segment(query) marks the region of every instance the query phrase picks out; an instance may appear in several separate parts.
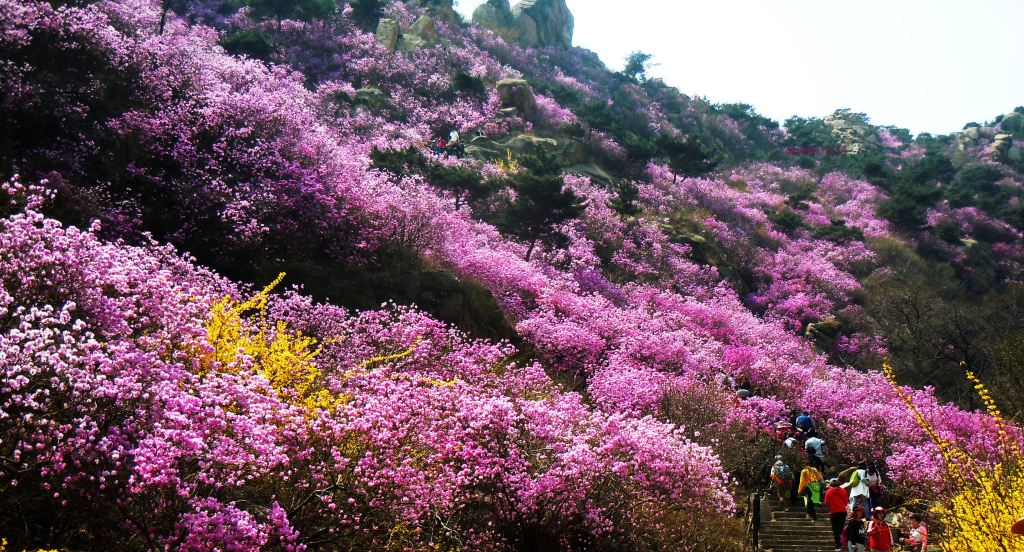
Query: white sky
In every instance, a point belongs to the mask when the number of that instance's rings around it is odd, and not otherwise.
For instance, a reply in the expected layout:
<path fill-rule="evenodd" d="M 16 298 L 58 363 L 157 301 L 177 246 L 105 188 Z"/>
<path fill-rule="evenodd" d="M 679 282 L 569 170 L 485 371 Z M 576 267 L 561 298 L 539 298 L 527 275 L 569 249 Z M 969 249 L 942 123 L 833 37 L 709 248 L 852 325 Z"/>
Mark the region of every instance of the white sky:
<path fill-rule="evenodd" d="M 654 55 L 652 74 L 692 96 L 703 96 L 716 103 L 744 102 L 753 105 L 758 112 L 781 122 L 791 115 L 824 116 L 841 107 L 868 114 L 875 124 L 900 126 L 916 132 L 943 134 L 959 130 L 969 121 L 984 122 L 1024 104 L 1024 0 L 712 0 L 705 2 L 678 0 L 566 0 L 575 18 L 575 44 L 595 51 L 610 68 L 619 70 L 628 54 L 636 49 Z M 457 9 L 468 17 L 483 0 L 456 0 Z"/>

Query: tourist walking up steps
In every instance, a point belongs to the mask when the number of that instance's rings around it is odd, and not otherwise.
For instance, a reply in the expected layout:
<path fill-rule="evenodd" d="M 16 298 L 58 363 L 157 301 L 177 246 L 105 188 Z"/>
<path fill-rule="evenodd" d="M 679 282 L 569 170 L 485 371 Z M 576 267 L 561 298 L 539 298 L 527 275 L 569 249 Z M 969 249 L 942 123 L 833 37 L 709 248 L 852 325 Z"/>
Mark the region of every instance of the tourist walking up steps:
<path fill-rule="evenodd" d="M 864 516 L 865 512 L 862 506 L 858 505 L 854 508 L 847 523 L 844 535 L 848 548 L 848 552 L 865 552 L 867 543 Z"/>
<path fill-rule="evenodd" d="M 824 441 L 818 437 L 814 436 L 807 439 L 804 444 L 804 448 L 809 462 L 821 471 L 825 470 L 824 453 Z"/>
<path fill-rule="evenodd" d="M 806 518 L 817 522 L 817 517 L 814 505 L 821 502 L 821 484 L 823 480 L 823 476 L 818 469 L 811 465 L 807 465 L 801 472 L 798 493 L 804 497 L 806 509 Z"/>
<path fill-rule="evenodd" d="M 892 552 L 893 547 L 891 530 L 885 520 L 885 510 L 881 507 L 876 507 L 872 512 L 872 518 L 867 527 L 868 546 L 871 552 Z"/>
<path fill-rule="evenodd" d="M 794 425 L 803 438 L 809 437 L 815 435 L 815 423 L 813 419 L 807 411 L 802 411 L 800 415 L 796 419 Z"/>
<path fill-rule="evenodd" d="M 777 495 L 781 505 L 785 511 L 789 511 L 789 504 L 788 495 L 793 484 L 794 475 L 792 468 L 783 461 L 781 455 L 778 455 L 770 473 L 771 479 L 776 488 Z"/>
<path fill-rule="evenodd" d="M 825 494 L 824 502 L 828 508 L 835 544 L 835 551 L 841 552 L 843 548 L 842 543 L 842 534 L 846 523 L 847 513 L 848 495 L 845 489 L 841 487 L 838 479 L 834 478 L 830 480 L 830 485 Z"/>
<path fill-rule="evenodd" d="M 866 470 L 866 482 L 868 486 L 869 494 L 870 507 L 873 508 L 880 506 L 884 506 L 882 503 L 882 494 L 881 475 L 877 467 L 875 462 L 868 462 Z"/>
<path fill-rule="evenodd" d="M 863 505 L 865 512 L 872 512 L 869 503 L 869 497 L 870 491 L 867 482 L 867 462 L 860 462 L 857 467 L 850 476 L 850 480 L 842 486 L 847 489 L 849 493 L 851 504 L 851 508 L 855 506 L 859 503 Z"/>

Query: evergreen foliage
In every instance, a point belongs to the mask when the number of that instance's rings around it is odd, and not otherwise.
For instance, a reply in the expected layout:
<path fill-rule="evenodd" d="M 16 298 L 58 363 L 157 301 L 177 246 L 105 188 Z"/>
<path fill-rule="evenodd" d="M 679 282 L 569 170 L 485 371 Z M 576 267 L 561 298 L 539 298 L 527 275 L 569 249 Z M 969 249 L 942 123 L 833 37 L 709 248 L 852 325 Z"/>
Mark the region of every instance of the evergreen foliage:
<path fill-rule="evenodd" d="M 639 191 L 635 183 L 626 179 L 615 180 L 613 185 L 616 193 L 615 197 L 611 199 L 607 202 L 609 208 L 613 209 L 621 218 L 626 219 L 639 215 L 642 211 L 637 202 L 639 195 Z"/>
<path fill-rule="evenodd" d="M 537 245 L 541 244 L 551 248 L 563 247 L 568 244 L 568 239 L 560 229 L 561 225 L 580 216 L 585 208 L 585 202 L 570 190 L 565 189 L 564 182 L 556 161 L 552 156 L 541 151 L 522 160 L 524 169 L 512 177 L 509 184 L 516 193 L 516 200 L 506 207 L 497 223 L 505 233 L 528 243 L 526 260 L 530 259 Z"/>

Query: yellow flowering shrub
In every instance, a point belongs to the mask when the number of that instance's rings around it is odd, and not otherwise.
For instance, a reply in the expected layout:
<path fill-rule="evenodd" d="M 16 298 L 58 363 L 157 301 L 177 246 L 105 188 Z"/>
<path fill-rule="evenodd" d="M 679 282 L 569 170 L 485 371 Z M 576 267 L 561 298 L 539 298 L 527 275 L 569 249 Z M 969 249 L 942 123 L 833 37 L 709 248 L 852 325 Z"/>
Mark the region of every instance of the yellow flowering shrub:
<path fill-rule="evenodd" d="M 949 492 L 931 507 L 943 528 L 939 544 L 945 552 L 1024 552 L 1024 537 L 1012 535 L 1010 529 L 1014 522 L 1024 516 L 1024 458 L 1006 423 L 987 389 L 974 374 L 968 371 L 967 376 L 974 385 L 997 429 L 998 443 L 1001 459 L 994 466 L 983 466 L 976 462 L 957 444 L 941 438 L 931 423 L 925 418 L 909 396 L 897 383 L 891 366 L 886 362 L 883 367 L 886 376 L 901 399 L 925 432 L 938 448 L 942 456 L 949 481 Z"/>
<path fill-rule="evenodd" d="M 280 321 L 272 325 L 266 321 L 265 313 L 270 292 L 285 278 L 283 273 L 274 281 L 252 297 L 243 301 L 234 301 L 228 296 L 212 306 L 210 317 L 206 326 L 208 343 L 213 347 L 202 359 L 201 368 L 203 373 L 211 371 L 234 372 L 250 365 L 255 372 L 265 377 L 274 389 L 283 395 L 293 398 L 296 404 L 312 411 L 318 409 L 331 409 L 344 402 L 344 397 L 335 396 L 325 387 L 323 375 L 313 360 L 320 351 L 315 339 L 305 336 L 300 332 L 289 331 L 286 324 Z"/>
<path fill-rule="evenodd" d="M 514 158 L 510 149 L 506 149 L 506 159 L 503 160 L 499 159 L 496 163 L 499 169 L 505 174 L 510 175 L 518 173 L 521 166 L 519 162 Z"/>
<path fill-rule="evenodd" d="M 0 538 L 0 552 L 13 552 L 8 550 L 8 542 L 6 538 Z M 24 552 L 60 552 L 56 549 L 37 549 L 33 551 L 24 550 Z"/>
<path fill-rule="evenodd" d="M 269 323 L 266 319 L 266 308 L 271 291 L 285 278 L 283 272 L 271 283 L 253 296 L 243 301 L 236 301 L 226 297 L 212 306 L 209 320 L 206 325 L 207 339 L 212 348 L 202 355 L 200 366 L 201 374 L 217 371 L 233 373 L 251 366 L 252 370 L 266 378 L 273 388 L 283 396 L 294 399 L 294 403 L 311 411 L 334 408 L 346 402 L 348 397 L 331 393 L 327 388 L 324 375 L 313 360 L 321 351 L 315 339 L 289 330 L 284 322 Z M 419 341 L 407 350 L 368 359 L 360 363 L 356 369 L 341 375 L 346 378 L 368 373 L 376 365 L 402 359 L 414 352 Z M 456 381 L 442 381 L 414 375 L 398 374 L 390 377 L 397 379 L 408 379 L 445 388 L 454 385 Z"/>

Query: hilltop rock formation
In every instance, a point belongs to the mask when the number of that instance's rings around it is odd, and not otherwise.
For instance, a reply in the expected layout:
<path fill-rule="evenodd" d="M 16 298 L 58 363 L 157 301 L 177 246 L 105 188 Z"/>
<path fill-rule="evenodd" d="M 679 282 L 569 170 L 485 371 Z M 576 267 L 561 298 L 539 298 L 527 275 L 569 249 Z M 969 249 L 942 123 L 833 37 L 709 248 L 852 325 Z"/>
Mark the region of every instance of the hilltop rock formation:
<path fill-rule="evenodd" d="M 1000 124 L 1001 129 L 1005 132 L 1013 135 L 1016 137 L 1024 137 L 1024 113 L 1016 112 L 1005 114 Z"/>
<path fill-rule="evenodd" d="M 574 28 L 574 19 L 564 0 L 523 0 L 511 9 L 508 0 L 489 0 L 474 11 L 473 18 L 474 23 L 491 31 L 509 41 L 517 42 L 524 47 L 539 48 L 548 47 L 571 48 Z"/>
<path fill-rule="evenodd" d="M 509 42 L 517 42 L 519 34 L 508 0 L 489 0 L 484 4 L 480 5 L 474 12 L 472 18 L 474 24 L 490 30 Z"/>
<path fill-rule="evenodd" d="M 993 158 L 998 161 L 1005 162 L 1008 158 L 1010 150 L 1013 146 L 1013 136 L 1010 134 L 1001 133 L 996 135 L 990 147 L 990 152 Z"/>
<path fill-rule="evenodd" d="M 877 151 L 879 146 L 878 137 L 867 122 L 859 117 L 859 114 L 838 111 L 824 118 L 825 123 L 831 128 L 831 133 L 839 142 L 841 147 L 851 155 L 855 155 Z"/>
<path fill-rule="evenodd" d="M 564 0 L 523 0 L 513 8 L 512 12 L 520 32 L 519 41 L 521 45 L 529 47 L 541 47 L 554 46 L 567 49 L 572 47 L 572 42 L 574 26 L 574 19 Z"/>

